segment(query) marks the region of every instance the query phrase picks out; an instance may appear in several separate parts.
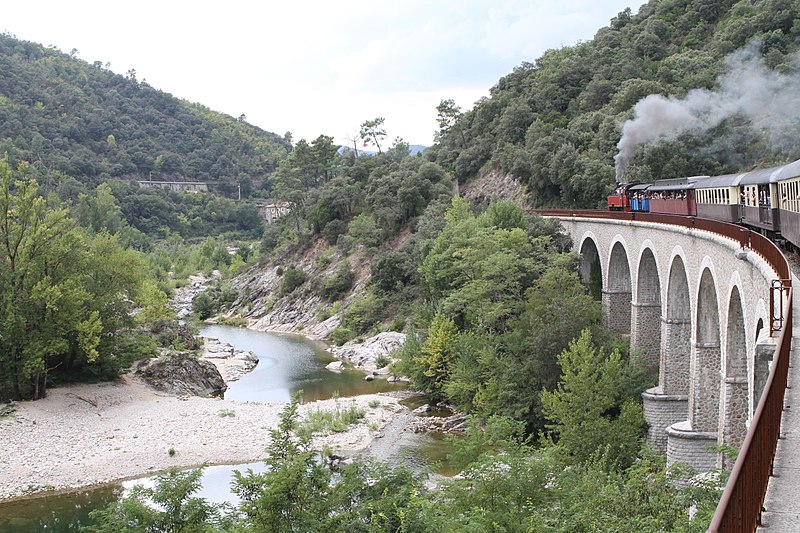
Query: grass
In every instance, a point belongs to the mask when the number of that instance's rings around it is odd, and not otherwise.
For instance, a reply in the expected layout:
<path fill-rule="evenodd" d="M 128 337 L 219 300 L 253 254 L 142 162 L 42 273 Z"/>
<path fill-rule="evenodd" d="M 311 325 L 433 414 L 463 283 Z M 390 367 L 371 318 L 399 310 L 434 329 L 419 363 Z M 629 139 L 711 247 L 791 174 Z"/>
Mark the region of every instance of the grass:
<path fill-rule="evenodd" d="M 223 417 L 235 417 L 236 415 L 235 411 L 231 409 L 223 409 L 218 412 L 218 416 Z"/>
<path fill-rule="evenodd" d="M 335 410 L 314 410 L 308 413 L 306 417 L 299 425 L 297 429 L 297 434 L 303 438 L 309 438 L 318 433 L 340 433 L 346 431 L 350 425 L 359 423 L 366 415 L 365 410 L 357 406 L 353 403 L 347 407 L 342 407 L 337 403 Z"/>
<path fill-rule="evenodd" d="M 379 407 L 381 404 L 380 400 L 376 399 L 373 399 L 368 403 L 369 407 L 374 409 L 375 408 Z"/>
<path fill-rule="evenodd" d="M 237 315 L 233 315 L 235 316 L 226 317 L 220 320 L 221 324 L 236 327 L 246 327 L 249 321 L 245 318 Z"/>

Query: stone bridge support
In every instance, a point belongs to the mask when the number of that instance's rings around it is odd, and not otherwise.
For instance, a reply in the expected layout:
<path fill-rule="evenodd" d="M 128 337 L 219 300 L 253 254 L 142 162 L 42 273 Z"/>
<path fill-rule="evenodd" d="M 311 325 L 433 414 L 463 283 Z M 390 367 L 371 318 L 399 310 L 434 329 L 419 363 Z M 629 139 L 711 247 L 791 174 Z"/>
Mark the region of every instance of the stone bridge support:
<path fill-rule="evenodd" d="M 584 282 L 599 285 L 593 293 L 601 297 L 607 326 L 623 334 L 630 334 L 632 353 L 644 356 L 654 375 L 658 373 L 658 385 L 643 393 L 644 414 L 648 425 L 647 441 L 667 455 L 668 464 L 684 461 L 702 471 L 723 465 L 723 458 L 711 448 L 715 445 L 741 446 L 764 384 L 774 348 L 763 330 L 769 319 L 768 307 L 770 282 L 777 277 L 764 260 L 751 251 L 740 249 L 737 242 L 705 231 L 646 222 L 564 217 L 560 219 L 582 256 L 581 273 Z"/>

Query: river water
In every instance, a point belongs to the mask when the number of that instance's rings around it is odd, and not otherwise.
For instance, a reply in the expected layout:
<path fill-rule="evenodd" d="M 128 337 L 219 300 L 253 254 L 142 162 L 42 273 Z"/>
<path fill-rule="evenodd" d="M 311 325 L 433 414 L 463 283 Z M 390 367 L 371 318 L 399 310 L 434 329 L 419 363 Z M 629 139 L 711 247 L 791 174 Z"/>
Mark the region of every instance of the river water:
<path fill-rule="evenodd" d="M 325 350 L 325 345 L 297 335 L 280 335 L 212 324 L 201 329 L 201 335 L 208 337 L 215 337 L 240 349 L 252 351 L 259 357 L 259 363 L 254 370 L 237 381 L 230 383 L 224 397 L 229 400 L 263 402 L 287 402 L 297 390 L 302 390 L 304 402 L 330 398 L 337 394 L 343 397 L 397 390 L 398 386 L 383 380 L 365 381 L 363 372 L 351 369 L 335 374 L 324 367 L 336 359 Z M 30 499 L 0 505 L 0 532 L 29 533 L 44 531 L 60 533 L 78 531 L 81 526 L 89 523 L 88 515 L 91 510 L 102 507 L 115 500 L 134 483 L 143 481 L 138 480 L 91 489 Z M 203 479 L 203 487 L 198 495 L 214 502 L 230 501 L 235 504 L 235 497 L 228 491 L 234 470 L 244 471 L 249 468 L 260 472 L 264 467 L 262 463 L 240 465 L 225 465 L 206 467 Z M 417 445 L 430 446 L 430 442 L 424 439 L 416 441 Z M 410 440 L 402 445 L 411 446 Z"/>

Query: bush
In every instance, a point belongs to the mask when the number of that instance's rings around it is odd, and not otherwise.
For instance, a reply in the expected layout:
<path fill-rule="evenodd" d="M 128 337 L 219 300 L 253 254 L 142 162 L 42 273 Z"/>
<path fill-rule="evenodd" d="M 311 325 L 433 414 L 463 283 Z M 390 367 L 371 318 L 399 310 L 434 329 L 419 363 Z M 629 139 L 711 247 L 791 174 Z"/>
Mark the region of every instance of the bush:
<path fill-rule="evenodd" d="M 266 224 L 263 233 L 260 246 L 261 253 L 269 253 L 277 247 L 282 232 L 282 228 L 279 224 Z"/>
<path fill-rule="evenodd" d="M 349 225 L 349 236 L 357 243 L 362 244 L 368 248 L 379 247 L 381 240 L 381 230 L 376 223 L 373 217 L 363 214 L 354 218 Z"/>
<path fill-rule="evenodd" d="M 192 310 L 197 315 L 200 320 L 205 320 L 227 309 L 231 306 L 238 296 L 238 291 L 226 283 L 220 286 L 210 288 L 196 295 L 192 302 Z"/>
<path fill-rule="evenodd" d="M 354 338 L 356 334 L 353 330 L 345 327 L 339 327 L 331 332 L 331 340 L 338 346 L 342 345 L 348 341 Z"/>
<path fill-rule="evenodd" d="M 336 219 L 327 223 L 323 229 L 321 234 L 329 244 L 336 244 L 339 236 L 345 234 L 348 229 L 348 224 L 342 220 Z"/>
<path fill-rule="evenodd" d="M 337 402 L 336 408 L 332 411 L 320 410 L 314 410 L 309 412 L 305 420 L 301 423 L 297 429 L 298 436 L 302 439 L 309 439 L 316 433 L 339 433 L 347 431 L 349 425 L 355 424 L 359 422 L 364 418 L 366 414 L 364 410 L 353 403 L 347 408 L 342 408 Z"/>
<path fill-rule="evenodd" d="M 336 273 L 324 279 L 322 289 L 322 296 L 330 301 L 335 300 L 347 294 L 351 288 L 355 277 L 355 273 L 350 268 L 348 261 L 343 261 L 339 266 Z"/>
<path fill-rule="evenodd" d="M 192 301 L 192 310 L 197 315 L 200 320 L 205 320 L 215 315 L 217 311 L 217 302 L 210 293 L 210 291 L 205 291 L 196 295 Z"/>
<path fill-rule="evenodd" d="M 307 281 L 308 275 L 303 270 L 293 267 L 290 267 L 284 272 L 283 281 L 281 288 L 281 293 L 285 295 L 293 292 L 297 288 Z"/>
<path fill-rule="evenodd" d="M 345 310 L 342 323 L 344 327 L 351 329 L 358 334 L 362 334 L 368 331 L 380 319 L 382 308 L 382 303 L 380 299 L 372 293 L 368 293 L 367 295 L 355 301 Z"/>

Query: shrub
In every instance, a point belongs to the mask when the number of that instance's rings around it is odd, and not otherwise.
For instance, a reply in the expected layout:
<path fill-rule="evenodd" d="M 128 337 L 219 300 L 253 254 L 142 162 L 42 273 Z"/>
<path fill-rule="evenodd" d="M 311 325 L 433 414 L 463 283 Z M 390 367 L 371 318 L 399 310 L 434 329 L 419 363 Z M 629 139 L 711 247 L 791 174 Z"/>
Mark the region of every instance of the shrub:
<path fill-rule="evenodd" d="M 339 327 L 331 332 L 331 338 L 334 343 L 338 346 L 342 345 L 355 337 L 355 332 L 348 328 L 344 327 Z"/>
<path fill-rule="evenodd" d="M 292 293 L 297 288 L 307 281 L 308 275 L 302 270 L 291 266 L 284 273 L 283 282 L 281 287 L 281 291 L 284 295 Z"/>
<path fill-rule="evenodd" d="M 376 357 L 375 363 L 378 369 L 383 368 L 391 364 L 391 359 L 384 355 L 380 355 Z"/>
<path fill-rule="evenodd" d="M 357 334 L 362 334 L 368 331 L 380 319 L 382 308 L 382 303 L 380 299 L 372 293 L 369 293 L 355 301 L 345 310 L 342 322 L 344 327 L 351 329 Z"/>
<path fill-rule="evenodd" d="M 347 294 L 351 288 L 355 277 L 355 273 L 350 268 L 348 261 L 343 261 L 339 266 L 335 274 L 325 278 L 322 287 L 322 296 L 330 301 L 335 300 Z"/>
<path fill-rule="evenodd" d="M 349 225 L 349 236 L 356 242 L 370 248 L 379 246 L 381 241 L 381 230 L 376 223 L 373 217 L 363 214 L 354 218 Z"/>
<path fill-rule="evenodd" d="M 337 402 L 336 409 L 331 411 L 321 410 L 314 410 L 309 412 L 305 420 L 301 423 L 297 429 L 297 434 L 302 439 L 311 437 L 316 433 L 340 433 L 346 431 L 350 425 L 358 423 L 364 418 L 366 414 L 364 410 L 353 403 L 349 407 L 343 408 Z"/>
<path fill-rule="evenodd" d="M 205 320 L 213 316 L 217 311 L 217 303 L 210 293 L 210 291 L 205 291 L 196 295 L 192 301 L 192 310 L 197 315 L 200 320 Z"/>
<path fill-rule="evenodd" d="M 348 229 L 348 224 L 340 219 L 335 219 L 326 224 L 321 233 L 322 235 L 329 244 L 336 244 L 339 236 L 346 233 Z"/>
<path fill-rule="evenodd" d="M 261 253 L 269 253 L 277 247 L 283 229 L 277 224 L 266 224 L 264 230 L 260 246 Z"/>

